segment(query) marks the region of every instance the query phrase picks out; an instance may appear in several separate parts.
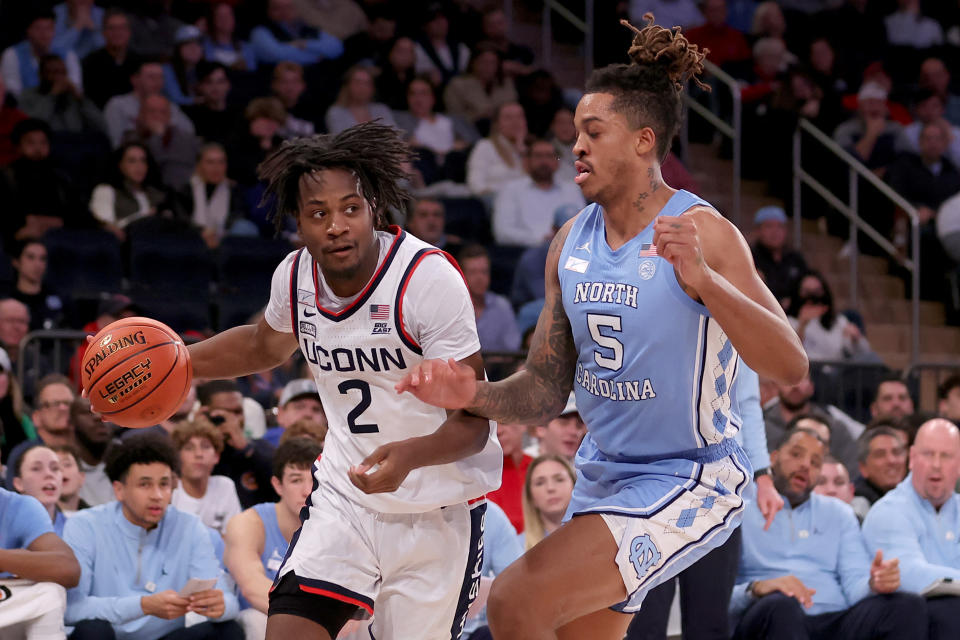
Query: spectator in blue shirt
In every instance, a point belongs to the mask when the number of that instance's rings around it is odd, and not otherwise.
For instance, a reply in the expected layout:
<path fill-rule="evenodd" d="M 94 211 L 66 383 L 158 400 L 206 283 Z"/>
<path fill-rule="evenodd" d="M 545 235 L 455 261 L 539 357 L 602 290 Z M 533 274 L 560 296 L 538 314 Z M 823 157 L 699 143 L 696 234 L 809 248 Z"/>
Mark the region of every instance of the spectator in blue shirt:
<path fill-rule="evenodd" d="M 746 503 L 742 527 L 743 548 L 737 583 L 732 596 L 731 615 L 736 625 L 734 639 L 806 640 L 811 639 L 860 640 L 917 639 L 917 628 L 926 630 L 926 610 L 924 601 L 915 595 L 894 593 L 901 584 L 897 559 L 885 559 L 878 551 L 872 563 L 852 508 L 837 499 L 810 493 L 816 485 L 827 449 L 815 431 L 800 427 L 789 430 L 780 446 L 770 454 L 773 483 L 785 500 L 785 507 L 776 515 L 768 531 L 764 531 L 764 517 L 754 503 Z"/>
<path fill-rule="evenodd" d="M 0 488 L 0 579 L 14 575 L 37 584 L 6 583 L 5 588 L 9 590 L 0 604 L 0 637 L 5 637 L 5 629 L 16 625 L 18 633 L 31 637 L 63 637 L 63 614 L 66 603 L 64 587 L 75 586 L 80 576 L 80 568 L 72 551 L 53 531 L 50 519 L 38 501 L 32 497 L 20 495 Z"/>
<path fill-rule="evenodd" d="M 333 36 L 308 26 L 299 17 L 293 0 L 267 0 L 267 22 L 254 28 L 251 33 L 251 42 L 257 62 L 275 64 L 282 61 L 290 61 L 305 65 L 313 64 L 325 59 L 336 59 L 343 54 L 343 43 Z"/>
<path fill-rule="evenodd" d="M 19 493 L 35 498 L 45 509 L 57 535 L 62 536 L 66 519 L 58 504 L 62 493 L 63 476 L 58 455 L 52 449 L 42 445 L 36 444 L 26 449 L 15 462 L 13 486 Z"/>
<path fill-rule="evenodd" d="M 198 65 L 204 60 L 205 52 L 202 42 L 203 36 L 202 32 L 195 25 L 184 25 L 177 29 L 174 39 L 175 45 L 174 55 L 170 63 L 164 64 L 164 92 L 171 101 L 179 105 L 191 105 L 197 100 L 196 86 L 199 82 L 198 71 Z"/>
<path fill-rule="evenodd" d="M 54 51 L 62 52 L 73 51 L 81 59 L 105 45 L 104 37 L 101 32 L 105 10 L 95 5 L 93 0 L 68 0 L 53 7 L 55 18 L 55 33 L 52 47 Z"/>
<path fill-rule="evenodd" d="M 506 298 L 489 290 L 491 275 L 491 267 L 489 255 L 481 245 L 472 244 L 466 246 L 457 257 L 462 269 L 475 310 L 478 333 L 482 350 L 490 352 L 508 352 L 515 351 L 520 347 L 521 337 L 511 305 Z"/>
<path fill-rule="evenodd" d="M 869 545 L 901 560 L 903 591 L 921 593 L 938 580 L 960 581 L 960 499 L 954 489 L 960 476 L 960 432 L 953 423 L 943 419 L 932 419 L 923 424 L 918 431 L 910 453 L 910 473 L 900 484 L 877 501 L 864 519 L 863 534 Z M 927 601 L 930 623 L 930 640 L 936 640 L 960 638 L 960 597 L 938 597 Z"/>
<path fill-rule="evenodd" d="M 234 620 L 238 611 L 237 597 L 228 590 L 207 529 L 197 517 L 169 507 L 178 457 L 168 440 L 148 432 L 131 436 L 107 452 L 106 468 L 118 500 L 83 511 L 68 520 L 63 537 L 77 555 L 82 569 L 79 585 L 69 591 L 66 622 L 75 628 L 70 640 L 156 640 L 160 638 L 183 640 L 242 639 L 242 630 Z M 216 579 L 216 584 L 187 595 L 178 594 L 193 579 Z M 185 616 L 189 611 L 206 617 L 206 621 L 185 628 Z"/>

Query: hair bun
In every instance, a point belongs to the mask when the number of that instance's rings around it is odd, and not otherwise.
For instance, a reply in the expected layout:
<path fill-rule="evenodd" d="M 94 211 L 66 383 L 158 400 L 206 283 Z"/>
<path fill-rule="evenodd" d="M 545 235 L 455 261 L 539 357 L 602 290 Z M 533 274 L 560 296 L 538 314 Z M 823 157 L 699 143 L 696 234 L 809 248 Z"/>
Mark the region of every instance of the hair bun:
<path fill-rule="evenodd" d="M 709 49 L 701 50 L 698 45 L 690 43 L 682 33 L 679 26 L 668 29 L 654 23 L 654 15 L 648 12 L 643 15 L 643 19 L 647 24 L 640 30 L 626 20 L 620 20 L 621 24 L 632 30 L 635 34 L 628 52 L 633 64 L 644 66 L 657 66 L 662 68 L 679 91 L 687 81 L 692 79 L 699 87 L 709 91 L 710 87 L 702 82 L 698 76 L 703 73 L 703 60 Z"/>

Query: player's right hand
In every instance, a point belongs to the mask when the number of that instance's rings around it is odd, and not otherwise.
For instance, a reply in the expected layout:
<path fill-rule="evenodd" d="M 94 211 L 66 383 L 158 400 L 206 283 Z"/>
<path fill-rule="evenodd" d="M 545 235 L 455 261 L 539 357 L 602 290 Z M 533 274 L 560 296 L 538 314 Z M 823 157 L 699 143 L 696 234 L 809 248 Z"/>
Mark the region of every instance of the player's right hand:
<path fill-rule="evenodd" d="M 170 620 L 178 618 L 183 616 L 187 613 L 190 603 L 188 599 L 179 596 L 176 591 L 171 590 L 167 590 L 148 596 L 141 597 L 141 608 L 144 614 Z"/>
<path fill-rule="evenodd" d="M 756 581 L 752 587 L 753 594 L 757 597 L 762 597 L 771 593 L 778 591 L 798 600 L 803 607 L 808 608 L 812 606 L 813 602 L 812 598 L 817 590 L 806 587 L 797 577 L 790 575 L 771 579 Z"/>
<path fill-rule="evenodd" d="M 471 405 L 477 392 L 477 375 L 474 369 L 453 359 L 445 360 L 434 359 L 425 360 L 411 370 L 395 387 L 398 394 L 408 391 L 422 402 L 447 409 L 462 409 Z"/>

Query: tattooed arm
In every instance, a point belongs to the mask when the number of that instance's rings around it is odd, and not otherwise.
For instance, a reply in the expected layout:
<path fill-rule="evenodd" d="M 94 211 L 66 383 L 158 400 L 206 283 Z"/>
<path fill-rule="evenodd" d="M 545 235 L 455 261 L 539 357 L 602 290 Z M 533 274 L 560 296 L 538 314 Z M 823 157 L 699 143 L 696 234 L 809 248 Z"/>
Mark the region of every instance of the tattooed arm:
<path fill-rule="evenodd" d="M 524 369 L 502 381 L 488 382 L 476 380 L 473 371 L 453 361 L 427 360 L 414 369 L 395 387 L 399 393 L 409 391 L 426 403 L 451 409 L 463 408 L 470 412 L 499 422 L 520 423 L 543 423 L 555 417 L 562 410 L 572 388 L 577 355 L 568 318 L 563 308 L 558 272 L 559 257 L 573 221 L 572 219 L 556 234 L 549 248 L 545 271 L 545 304 L 537 323 Z"/>

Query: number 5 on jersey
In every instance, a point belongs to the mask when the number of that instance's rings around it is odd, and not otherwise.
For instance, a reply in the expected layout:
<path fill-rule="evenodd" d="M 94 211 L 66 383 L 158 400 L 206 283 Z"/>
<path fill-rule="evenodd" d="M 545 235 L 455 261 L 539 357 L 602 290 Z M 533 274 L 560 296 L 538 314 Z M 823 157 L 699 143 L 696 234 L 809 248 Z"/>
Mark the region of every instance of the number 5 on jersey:
<path fill-rule="evenodd" d="M 596 350 L 594 354 L 594 360 L 600 366 L 616 372 L 622 368 L 623 360 L 623 344 L 616 338 L 602 333 L 600 329 L 605 328 L 620 333 L 622 325 L 620 316 L 587 313 L 587 318 L 590 335 L 597 345 L 606 351 Z M 612 350 L 612 357 L 607 357 Z"/>

